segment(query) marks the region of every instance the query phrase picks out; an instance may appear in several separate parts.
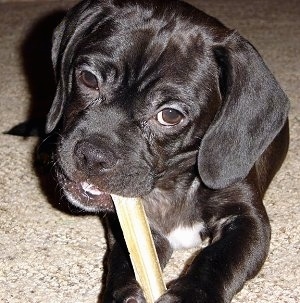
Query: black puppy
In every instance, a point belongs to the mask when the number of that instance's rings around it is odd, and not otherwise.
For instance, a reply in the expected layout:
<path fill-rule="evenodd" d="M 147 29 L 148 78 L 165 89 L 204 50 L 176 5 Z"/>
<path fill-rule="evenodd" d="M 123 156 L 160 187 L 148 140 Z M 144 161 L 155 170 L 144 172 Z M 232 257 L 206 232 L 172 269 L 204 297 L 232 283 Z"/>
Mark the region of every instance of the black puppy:
<path fill-rule="evenodd" d="M 142 197 L 152 230 L 161 265 L 165 267 L 174 249 L 199 246 L 205 238 L 210 238 L 210 244 L 199 252 L 186 272 L 170 284 L 167 292 L 157 302 L 190 302 L 213 303 L 230 302 L 235 293 L 240 290 L 246 280 L 257 274 L 267 255 L 270 239 L 270 226 L 262 200 L 267 187 L 282 163 L 288 149 L 288 125 L 287 118 L 289 101 L 253 46 L 236 32 L 228 29 L 215 19 L 185 3 L 178 1 L 111 0 L 93 1 L 82 1 L 71 10 L 54 34 L 53 59 L 58 84 L 55 100 L 48 116 L 47 131 L 51 132 L 59 122 L 60 139 L 57 151 L 57 176 L 66 196 L 74 204 L 88 211 L 107 212 L 110 226 L 109 239 L 108 273 L 104 302 L 145 302 L 142 292 L 135 279 L 116 219 L 110 193 L 126 196 Z"/>

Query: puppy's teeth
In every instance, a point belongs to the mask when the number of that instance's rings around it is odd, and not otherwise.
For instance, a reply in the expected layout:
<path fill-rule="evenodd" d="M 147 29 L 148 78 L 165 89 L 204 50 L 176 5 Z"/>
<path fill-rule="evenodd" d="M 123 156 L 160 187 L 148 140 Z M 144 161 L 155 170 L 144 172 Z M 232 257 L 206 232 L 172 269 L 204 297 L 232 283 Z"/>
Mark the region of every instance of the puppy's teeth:
<path fill-rule="evenodd" d="M 102 192 L 98 190 L 95 186 L 86 182 L 81 182 L 81 186 L 84 191 L 90 194 L 95 195 L 101 195 L 102 193 Z"/>

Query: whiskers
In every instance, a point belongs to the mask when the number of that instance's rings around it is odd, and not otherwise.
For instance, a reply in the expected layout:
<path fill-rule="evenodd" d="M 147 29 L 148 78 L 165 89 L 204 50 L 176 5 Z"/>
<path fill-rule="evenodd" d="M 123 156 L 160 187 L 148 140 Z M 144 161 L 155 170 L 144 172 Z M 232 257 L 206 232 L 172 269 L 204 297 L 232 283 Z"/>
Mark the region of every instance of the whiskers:
<path fill-rule="evenodd" d="M 43 172 L 51 172 L 55 166 L 57 161 L 55 155 L 58 143 L 58 137 L 61 136 L 57 133 L 53 133 L 46 137 L 40 142 L 36 148 L 35 157 L 35 165 L 37 168 Z"/>

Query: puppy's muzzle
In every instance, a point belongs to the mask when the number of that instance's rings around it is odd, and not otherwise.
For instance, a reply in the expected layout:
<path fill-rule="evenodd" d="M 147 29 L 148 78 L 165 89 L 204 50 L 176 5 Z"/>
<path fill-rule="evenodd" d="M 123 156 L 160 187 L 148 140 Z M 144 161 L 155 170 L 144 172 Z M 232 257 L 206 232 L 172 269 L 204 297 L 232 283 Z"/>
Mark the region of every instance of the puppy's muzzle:
<path fill-rule="evenodd" d="M 113 151 L 102 143 L 101 141 L 97 140 L 96 142 L 92 139 L 86 139 L 79 141 L 76 145 L 74 149 L 74 153 L 75 161 L 76 165 L 79 170 L 84 172 L 90 176 L 94 175 L 98 175 L 109 171 L 115 167 L 118 161 L 118 159 Z"/>

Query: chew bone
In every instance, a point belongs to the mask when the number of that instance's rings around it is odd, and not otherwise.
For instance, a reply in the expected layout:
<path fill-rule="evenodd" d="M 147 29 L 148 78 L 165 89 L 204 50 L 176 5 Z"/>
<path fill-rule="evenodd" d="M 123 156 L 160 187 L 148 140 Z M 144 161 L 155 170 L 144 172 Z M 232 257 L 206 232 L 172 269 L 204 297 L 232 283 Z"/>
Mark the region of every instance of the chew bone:
<path fill-rule="evenodd" d="M 149 226 L 145 213 L 142 202 L 139 198 L 128 198 L 112 195 L 118 217 L 130 256 L 136 278 L 144 292 L 147 303 L 153 303 L 167 290 L 162 277 L 162 272 L 159 263 Z"/>

